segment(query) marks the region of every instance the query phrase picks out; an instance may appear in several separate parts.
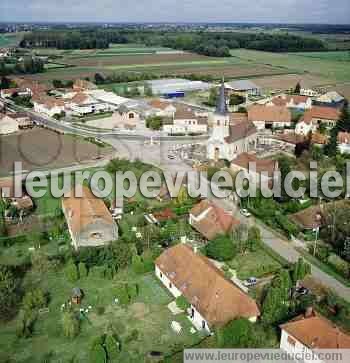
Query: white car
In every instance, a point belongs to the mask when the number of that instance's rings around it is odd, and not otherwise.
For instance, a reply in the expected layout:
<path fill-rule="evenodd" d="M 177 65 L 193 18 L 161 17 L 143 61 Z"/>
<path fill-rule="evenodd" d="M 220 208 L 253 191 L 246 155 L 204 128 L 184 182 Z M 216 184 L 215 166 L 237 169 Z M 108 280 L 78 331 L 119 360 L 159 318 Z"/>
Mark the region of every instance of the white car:
<path fill-rule="evenodd" d="M 251 213 L 246 209 L 241 209 L 240 212 L 243 216 L 249 218 L 251 215 Z"/>
<path fill-rule="evenodd" d="M 257 283 L 257 279 L 255 277 L 251 277 L 249 278 L 243 282 L 244 286 L 248 287 L 255 286 Z"/>

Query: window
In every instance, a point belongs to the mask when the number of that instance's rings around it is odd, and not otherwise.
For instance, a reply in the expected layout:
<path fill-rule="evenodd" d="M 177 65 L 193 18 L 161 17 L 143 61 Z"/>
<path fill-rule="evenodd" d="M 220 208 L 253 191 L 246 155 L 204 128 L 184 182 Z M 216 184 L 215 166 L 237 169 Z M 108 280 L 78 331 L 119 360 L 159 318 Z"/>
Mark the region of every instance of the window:
<path fill-rule="evenodd" d="M 203 319 L 202 324 L 202 329 L 205 329 L 206 325 L 206 323 Z"/>
<path fill-rule="evenodd" d="M 129 119 L 134 119 L 135 116 L 134 113 L 129 113 Z"/>
<path fill-rule="evenodd" d="M 96 233 L 92 233 L 90 236 L 91 238 L 96 239 L 101 239 L 103 236 L 103 234 L 98 232 L 94 232 Z"/>
<path fill-rule="evenodd" d="M 172 286 L 172 283 L 169 283 L 169 287 L 171 290 Z"/>
<path fill-rule="evenodd" d="M 163 276 L 162 272 L 160 272 L 160 278 L 164 277 Z"/>
<path fill-rule="evenodd" d="M 290 336 L 288 336 L 287 341 L 291 346 L 295 347 L 296 341 Z"/>

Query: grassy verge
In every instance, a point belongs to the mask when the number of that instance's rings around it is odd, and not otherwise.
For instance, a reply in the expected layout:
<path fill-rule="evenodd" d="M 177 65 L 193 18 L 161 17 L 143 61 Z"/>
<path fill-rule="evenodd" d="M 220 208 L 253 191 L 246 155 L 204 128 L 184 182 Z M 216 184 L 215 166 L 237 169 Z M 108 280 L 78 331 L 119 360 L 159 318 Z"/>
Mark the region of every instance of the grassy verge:
<path fill-rule="evenodd" d="M 308 252 L 301 248 L 297 248 L 298 252 L 308 261 L 313 265 L 317 267 L 327 274 L 333 277 L 338 281 L 344 285 L 348 287 L 350 287 L 350 282 L 346 279 L 340 275 L 329 266 L 316 258 L 308 253 Z"/>

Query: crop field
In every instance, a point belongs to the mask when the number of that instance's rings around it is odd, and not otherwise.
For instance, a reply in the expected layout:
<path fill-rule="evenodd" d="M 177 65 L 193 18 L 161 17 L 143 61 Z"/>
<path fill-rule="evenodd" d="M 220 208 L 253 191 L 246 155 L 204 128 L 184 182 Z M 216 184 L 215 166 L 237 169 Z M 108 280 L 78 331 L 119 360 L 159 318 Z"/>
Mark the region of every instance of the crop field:
<path fill-rule="evenodd" d="M 250 62 L 257 65 L 268 65 L 283 68 L 290 73 L 295 73 L 306 72 L 326 78 L 333 81 L 350 81 L 350 74 L 349 69 L 350 61 L 346 61 L 334 59 L 324 59 L 301 56 L 298 54 L 293 53 L 285 54 L 239 49 L 231 51 L 232 56 L 237 58 L 242 61 Z"/>
<path fill-rule="evenodd" d="M 342 62 L 350 62 L 350 51 L 332 51 L 328 52 L 315 52 L 295 53 L 288 53 L 291 55 L 295 55 L 297 56 L 311 58 L 324 60 Z"/>
<path fill-rule="evenodd" d="M 15 46 L 19 43 L 22 38 L 22 33 L 8 33 L 4 34 L 0 34 L 0 47 L 8 47 Z"/>
<path fill-rule="evenodd" d="M 60 135 L 54 132 L 44 129 L 38 128 L 21 132 L 17 134 L 0 137 L 0 176 L 8 175 L 13 169 L 13 163 L 17 161 L 22 161 L 22 166 L 24 170 L 44 170 L 58 168 L 96 160 L 107 155 L 111 152 L 110 148 L 101 148 L 94 144 L 71 135 Z"/>

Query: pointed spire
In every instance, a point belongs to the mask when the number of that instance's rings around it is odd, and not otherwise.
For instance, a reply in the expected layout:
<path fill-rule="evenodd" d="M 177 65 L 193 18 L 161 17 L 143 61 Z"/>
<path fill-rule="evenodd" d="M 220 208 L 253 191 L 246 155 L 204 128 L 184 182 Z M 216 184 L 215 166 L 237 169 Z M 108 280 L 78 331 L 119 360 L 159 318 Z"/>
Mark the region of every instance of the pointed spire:
<path fill-rule="evenodd" d="M 226 115 L 228 112 L 226 100 L 225 89 L 225 84 L 224 77 L 223 77 L 221 86 L 220 87 L 219 95 L 218 98 L 217 102 L 216 111 L 215 111 L 217 114 Z"/>

